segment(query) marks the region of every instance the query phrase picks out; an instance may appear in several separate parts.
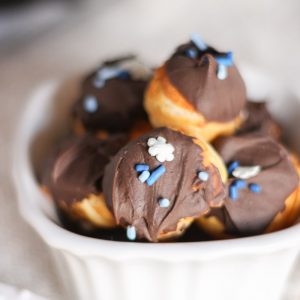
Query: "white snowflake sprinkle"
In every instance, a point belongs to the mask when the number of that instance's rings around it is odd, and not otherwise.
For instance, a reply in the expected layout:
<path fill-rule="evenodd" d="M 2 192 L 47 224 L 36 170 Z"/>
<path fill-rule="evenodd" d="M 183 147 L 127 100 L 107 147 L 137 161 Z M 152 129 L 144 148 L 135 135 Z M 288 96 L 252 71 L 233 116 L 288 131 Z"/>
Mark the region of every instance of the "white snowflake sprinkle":
<path fill-rule="evenodd" d="M 175 149 L 174 148 L 172 144 L 167 143 L 166 139 L 160 136 L 156 138 L 149 138 L 147 144 L 149 147 L 148 152 L 151 156 L 155 156 L 158 161 L 161 162 L 167 161 L 171 161 L 175 158 L 173 153 Z"/>

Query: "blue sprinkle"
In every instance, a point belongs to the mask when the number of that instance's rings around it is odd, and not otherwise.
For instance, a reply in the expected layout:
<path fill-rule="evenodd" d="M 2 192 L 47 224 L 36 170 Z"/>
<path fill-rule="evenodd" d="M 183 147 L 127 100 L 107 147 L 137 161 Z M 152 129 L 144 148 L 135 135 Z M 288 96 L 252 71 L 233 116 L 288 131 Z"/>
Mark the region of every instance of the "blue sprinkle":
<path fill-rule="evenodd" d="M 150 172 L 148 171 L 144 171 L 139 175 L 138 179 L 143 183 L 150 177 Z"/>
<path fill-rule="evenodd" d="M 152 172 L 150 176 L 147 180 L 147 182 L 148 186 L 152 186 L 159 178 L 160 177 L 165 173 L 166 169 L 164 166 L 165 165 L 161 165 L 154 170 Z"/>
<path fill-rule="evenodd" d="M 229 165 L 228 169 L 228 173 L 231 174 L 236 168 L 240 166 L 240 163 L 238 161 L 234 161 Z"/>
<path fill-rule="evenodd" d="M 227 71 L 227 67 L 225 66 L 226 65 L 220 64 L 218 65 L 217 76 L 219 80 L 223 80 L 227 78 L 228 73 Z"/>
<path fill-rule="evenodd" d="M 135 166 L 135 170 L 138 172 L 147 171 L 149 170 L 149 166 L 146 164 L 136 164 Z"/>
<path fill-rule="evenodd" d="M 185 51 L 185 55 L 190 58 L 195 59 L 198 55 L 198 53 L 196 49 L 190 48 Z"/>
<path fill-rule="evenodd" d="M 241 189 L 246 188 L 247 184 L 245 180 L 237 179 L 239 180 L 235 180 L 232 184 L 238 189 Z"/>
<path fill-rule="evenodd" d="M 229 197 L 234 201 L 238 199 L 238 190 L 236 186 L 232 185 L 229 187 Z"/>
<path fill-rule="evenodd" d="M 130 240 L 135 240 L 136 238 L 136 230 L 134 226 L 129 226 L 131 225 L 127 226 L 127 238 Z"/>
<path fill-rule="evenodd" d="M 215 58 L 218 64 L 223 65 L 227 67 L 229 67 L 233 65 L 233 52 L 228 52 L 223 56 L 224 55 L 220 56 L 216 56 Z"/>
<path fill-rule="evenodd" d="M 256 193 L 262 192 L 261 191 L 261 186 L 258 184 L 254 183 L 250 183 L 249 186 L 250 191 Z"/>
<path fill-rule="evenodd" d="M 93 82 L 94 86 L 97 88 L 102 88 L 104 86 L 105 82 L 105 81 L 99 78 L 97 77 L 99 76 L 96 76 Z"/>
<path fill-rule="evenodd" d="M 209 176 L 208 172 L 203 171 L 199 171 L 201 172 L 198 172 L 198 178 L 202 181 L 207 181 L 209 177 Z"/>
<path fill-rule="evenodd" d="M 97 77 L 101 80 L 105 81 L 107 80 L 118 76 L 121 70 L 117 67 L 104 67 L 97 72 Z"/>
<path fill-rule="evenodd" d="M 83 105 L 84 110 L 90 113 L 92 113 L 96 112 L 98 108 L 98 104 L 97 99 L 95 96 L 89 95 L 84 98 Z"/>
<path fill-rule="evenodd" d="M 204 51 L 207 49 L 207 45 L 205 43 L 197 33 L 192 33 L 191 38 L 191 40 L 196 46 L 199 50 Z"/>
<path fill-rule="evenodd" d="M 158 201 L 160 207 L 165 208 L 169 207 L 170 203 L 170 200 L 166 198 L 163 198 Z"/>
<path fill-rule="evenodd" d="M 130 73 L 128 71 L 124 70 L 122 70 L 122 72 L 121 70 L 117 76 L 118 78 L 123 79 L 129 79 L 130 77 Z"/>

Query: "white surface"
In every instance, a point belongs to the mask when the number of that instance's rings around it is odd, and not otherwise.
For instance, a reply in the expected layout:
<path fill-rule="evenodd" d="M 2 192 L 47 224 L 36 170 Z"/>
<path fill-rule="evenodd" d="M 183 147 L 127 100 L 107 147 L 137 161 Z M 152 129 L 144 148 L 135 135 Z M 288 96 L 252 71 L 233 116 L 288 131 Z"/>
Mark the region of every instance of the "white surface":
<path fill-rule="evenodd" d="M 80 236 L 67 231 L 59 226 L 54 208 L 40 188 L 34 177 L 32 163 L 30 158 L 34 152 L 34 163 L 38 163 L 37 155 L 42 155 L 41 148 L 47 143 L 51 143 L 54 136 L 61 133 L 61 128 L 66 127 L 71 97 L 58 98 L 57 93 L 62 87 L 55 81 L 43 85 L 35 91 L 24 112 L 14 146 L 13 174 L 17 189 L 21 213 L 47 243 L 61 271 L 61 277 L 68 280 L 70 299 L 132 300 L 149 299 L 196 299 L 202 297 L 207 300 L 251 300 L 280 299 L 285 289 L 290 271 L 295 268 L 295 261 L 300 251 L 300 224 L 276 233 L 248 238 L 206 242 L 150 244 L 108 241 Z M 271 86 L 261 85 L 262 76 L 251 76 L 254 70 L 248 71 L 244 65 L 241 70 L 247 80 L 246 85 L 250 94 L 252 89 L 271 96 L 274 92 Z M 287 95 L 283 94 L 275 99 L 279 105 L 279 114 L 286 105 Z M 300 101 L 292 109 L 300 110 Z M 273 87 L 281 86 L 273 80 Z M 218 282 L 218 289 L 213 287 Z M 64 91 L 69 92 L 65 86 Z M 44 141 L 39 137 L 44 136 Z"/>
<path fill-rule="evenodd" d="M 27 290 L 23 289 L 24 290 L 16 289 L 18 288 L 6 284 L 0 283 L 0 300 L 46 300 L 44 297 L 41 297 Z"/>
<path fill-rule="evenodd" d="M 42 241 L 21 219 L 17 211 L 15 192 L 8 174 L 11 169 L 12 136 L 29 94 L 40 82 L 50 78 L 60 78 L 80 73 L 92 67 L 105 56 L 137 49 L 147 61 L 157 64 L 180 42 L 186 39 L 190 32 L 198 31 L 209 42 L 226 50 L 232 48 L 238 60 L 243 60 L 260 67 L 268 74 L 275 76 L 284 84 L 298 88 L 299 92 L 300 46 L 299 34 L 300 30 L 300 21 L 299 16 L 300 4 L 299 0 L 253 0 L 249 1 L 231 0 L 189 0 L 185 1 L 173 0 L 159 1 L 125 0 L 121 2 L 111 1 L 98 1 L 88 7 L 84 8 L 61 26 L 26 44 L 0 55 L 0 100 L 2 105 L 0 112 L 0 146 L 1 156 L 0 179 L 0 280 L 33 290 L 52 299 L 62 299 L 62 291 L 50 254 Z M 284 300 L 300 299 L 300 272 L 296 269 L 290 277 Z M 292 123 L 299 118 L 299 113 L 286 108 L 282 113 L 289 115 Z"/>

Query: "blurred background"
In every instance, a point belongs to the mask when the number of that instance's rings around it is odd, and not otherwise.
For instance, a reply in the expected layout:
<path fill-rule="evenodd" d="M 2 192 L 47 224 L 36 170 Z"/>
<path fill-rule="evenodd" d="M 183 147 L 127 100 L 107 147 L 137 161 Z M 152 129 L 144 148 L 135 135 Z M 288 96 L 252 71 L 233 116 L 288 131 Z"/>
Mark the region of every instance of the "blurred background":
<path fill-rule="evenodd" d="M 0 180 L 0 281 L 28 289 L 51 299 L 63 299 L 62 287 L 52 266 L 52 262 L 44 244 L 26 224 L 21 220 L 17 211 L 15 192 L 10 180 L 11 162 L 11 143 L 15 127 L 29 95 L 41 82 L 55 78 L 65 78 L 86 72 L 104 58 L 126 52 L 137 52 L 146 63 L 154 66 L 160 64 L 176 45 L 187 40 L 191 32 L 198 32 L 209 43 L 223 50 L 233 50 L 237 61 L 253 65 L 280 82 L 300 96 L 300 17 L 300 0 L 294 0 L 159 0 L 109 0 L 64 0 L 0 0 L 0 149 L 1 153 Z M 291 274 L 290 283 L 285 299 L 300 299 L 299 274 Z"/>

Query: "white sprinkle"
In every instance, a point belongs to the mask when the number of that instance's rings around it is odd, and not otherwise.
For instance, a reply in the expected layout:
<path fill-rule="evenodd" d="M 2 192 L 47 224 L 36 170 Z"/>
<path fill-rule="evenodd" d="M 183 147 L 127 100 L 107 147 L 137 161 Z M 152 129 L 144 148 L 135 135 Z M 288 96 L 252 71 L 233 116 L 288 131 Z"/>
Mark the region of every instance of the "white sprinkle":
<path fill-rule="evenodd" d="M 227 71 L 227 67 L 225 65 L 219 64 L 218 67 L 217 76 L 219 80 L 223 80 L 227 78 L 228 73 Z"/>
<path fill-rule="evenodd" d="M 147 144 L 149 147 L 154 146 L 152 145 L 156 144 L 156 139 L 154 138 L 149 138 Z"/>
<path fill-rule="evenodd" d="M 127 228 L 127 238 L 130 240 L 135 240 L 136 238 L 136 230 L 134 226 L 128 225 Z"/>
<path fill-rule="evenodd" d="M 89 95 L 84 98 L 83 106 L 84 110 L 90 113 L 92 113 L 96 112 L 98 108 L 98 104 L 97 100 L 95 96 Z"/>
<path fill-rule="evenodd" d="M 175 158 L 173 153 L 175 149 L 174 148 L 172 144 L 167 143 L 166 139 L 160 136 L 157 139 L 153 138 L 149 138 L 147 144 L 149 147 L 148 152 L 151 156 L 155 156 L 158 161 L 161 162 L 167 161 L 171 161 Z"/>
<path fill-rule="evenodd" d="M 208 173 L 204 171 L 200 171 L 199 173 L 198 171 L 198 178 L 202 181 L 207 181 L 209 177 L 209 174 Z"/>
<path fill-rule="evenodd" d="M 160 207 L 165 208 L 169 207 L 170 203 L 170 200 L 166 198 L 163 198 L 158 201 Z"/>
<path fill-rule="evenodd" d="M 148 171 L 144 171 L 139 175 L 138 179 L 143 183 L 149 178 L 150 174 L 150 172 Z"/>
<path fill-rule="evenodd" d="M 233 176 L 240 179 L 249 179 L 253 177 L 254 177 L 260 173 L 261 169 L 261 167 L 257 165 L 255 166 L 240 166 L 236 168 L 235 169 L 232 173 Z"/>
<path fill-rule="evenodd" d="M 161 136 L 158 136 L 157 139 L 158 142 L 165 143 L 167 142 L 165 138 Z"/>

